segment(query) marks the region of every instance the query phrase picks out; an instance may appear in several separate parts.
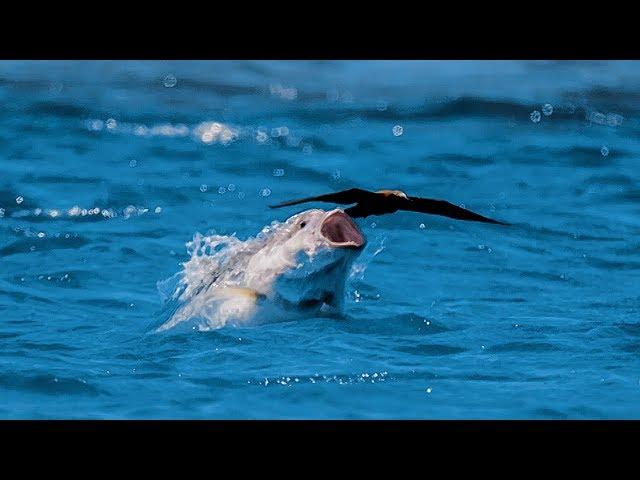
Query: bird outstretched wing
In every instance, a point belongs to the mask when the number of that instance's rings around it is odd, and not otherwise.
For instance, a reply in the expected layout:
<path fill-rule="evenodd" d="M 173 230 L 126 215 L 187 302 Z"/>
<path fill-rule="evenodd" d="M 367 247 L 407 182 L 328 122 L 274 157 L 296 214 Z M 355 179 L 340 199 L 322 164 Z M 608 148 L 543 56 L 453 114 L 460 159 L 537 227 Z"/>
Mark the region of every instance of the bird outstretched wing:
<path fill-rule="evenodd" d="M 507 225 L 506 223 L 486 217 L 461 207 L 455 205 L 447 201 L 442 200 L 414 197 L 409 197 L 406 201 L 402 202 L 404 206 L 399 210 L 404 210 L 423 213 L 443 216 L 460 220 L 471 221 Z"/>
<path fill-rule="evenodd" d="M 269 207 L 277 208 L 315 201 L 342 204 L 357 204 L 345 210 L 348 215 L 354 218 L 388 214 L 402 210 L 443 216 L 460 220 L 481 222 L 504 225 L 508 225 L 507 223 L 492 219 L 455 205 L 445 200 L 411 197 L 398 190 L 384 190 L 373 192 L 356 188 L 286 202 Z"/>

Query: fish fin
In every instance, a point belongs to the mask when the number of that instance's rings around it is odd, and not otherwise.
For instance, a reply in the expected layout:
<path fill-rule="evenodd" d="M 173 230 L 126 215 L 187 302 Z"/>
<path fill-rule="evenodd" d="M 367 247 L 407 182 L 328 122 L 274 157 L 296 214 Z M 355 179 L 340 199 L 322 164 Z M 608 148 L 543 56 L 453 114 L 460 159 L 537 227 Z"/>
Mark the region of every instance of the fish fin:
<path fill-rule="evenodd" d="M 228 295 L 239 296 L 250 298 L 257 301 L 262 300 L 267 297 L 265 295 L 253 289 L 245 287 L 226 287 L 219 293 L 224 296 Z"/>

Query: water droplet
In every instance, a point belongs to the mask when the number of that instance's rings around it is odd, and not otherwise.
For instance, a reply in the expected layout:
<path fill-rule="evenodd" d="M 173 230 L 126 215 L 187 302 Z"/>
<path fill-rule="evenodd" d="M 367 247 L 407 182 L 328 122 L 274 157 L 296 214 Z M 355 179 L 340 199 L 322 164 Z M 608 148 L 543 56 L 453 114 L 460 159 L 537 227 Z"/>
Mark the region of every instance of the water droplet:
<path fill-rule="evenodd" d="M 551 104 L 547 103 L 542 107 L 542 113 L 546 116 L 550 116 L 553 112 L 553 107 Z"/>
<path fill-rule="evenodd" d="M 604 146 L 603 145 L 600 151 L 602 156 L 605 157 L 609 155 L 609 151 L 608 147 Z"/>
<path fill-rule="evenodd" d="M 271 190 L 268 188 L 263 188 L 260 193 L 261 196 L 266 197 L 270 195 L 271 194 Z"/>
<path fill-rule="evenodd" d="M 540 122 L 541 116 L 540 112 L 538 110 L 535 110 L 530 114 L 530 118 L 533 123 L 537 123 Z"/>
<path fill-rule="evenodd" d="M 15 200 L 17 204 L 19 204 L 23 203 L 24 199 L 22 196 L 17 196 Z"/>
<path fill-rule="evenodd" d="M 419 226 L 420 229 L 425 229 L 426 227 L 427 226 L 423 223 L 422 222 Z"/>
<path fill-rule="evenodd" d="M 177 83 L 177 79 L 174 75 L 170 74 L 166 76 L 165 76 L 163 80 L 163 84 L 166 88 L 170 88 L 174 87 Z"/>
<path fill-rule="evenodd" d="M 208 185 L 205 184 L 201 184 L 199 188 L 201 192 L 205 193 L 208 189 Z"/>
<path fill-rule="evenodd" d="M 40 232 L 36 235 L 40 238 L 44 238 L 45 237 L 45 233 L 44 232 Z"/>
<path fill-rule="evenodd" d="M 158 208 L 157 206 L 154 210 L 154 212 L 157 214 L 161 213 L 162 209 L 162 208 L 158 206 Z"/>
<path fill-rule="evenodd" d="M 397 137 L 403 135 L 403 131 L 404 131 L 403 127 L 399 125 L 395 125 L 392 130 L 393 135 Z"/>
<path fill-rule="evenodd" d="M 426 391 L 429 395 L 432 391 L 432 388 L 430 387 L 429 386 L 426 390 Z"/>

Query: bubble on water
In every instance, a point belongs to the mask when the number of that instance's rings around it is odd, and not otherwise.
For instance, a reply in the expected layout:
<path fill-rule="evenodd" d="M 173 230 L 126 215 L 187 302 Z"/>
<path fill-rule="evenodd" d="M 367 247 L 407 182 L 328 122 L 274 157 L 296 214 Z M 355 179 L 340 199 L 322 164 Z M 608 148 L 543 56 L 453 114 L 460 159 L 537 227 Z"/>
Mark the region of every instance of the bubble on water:
<path fill-rule="evenodd" d="M 137 136 L 146 136 L 148 133 L 148 128 L 144 125 L 136 125 L 134 128 L 134 134 Z"/>
<path fill-rule="evenodd" d="M 126 219 L 130 218 L 136 211 L 136 207 L 132 205 L 128 205 L 123 211 L 123 214 L 125 218 Z"/>
<path fill-rule="evenodd" d="M 376 109 L 381 112 L 387 110 L 388 106 L 387 102 L 383 101 L 378 101 L 376 104 Z"/>
<path fill-rule="evenodd" d="M 608 147 L 604 146 L 602 146 L 600 151 L 602 156 L 604 157 L 608 156 L 610 152 L 609 151 Z"/>
<path fill-rule="evenodd" d="M 117 122 L 115 119 L 111 118 L 109 118 L 106 122 L 106 128 L 109 130 L 114 130 L 116 127 L 117 129 Z"/>
<path fill-rule="evenodd" d="M 234 184 L 229 184 L 227 188 L 228 191 L 231 192 L 235 191 L 236 187 Z"/>
<path fill-rule="evenodd" d="M 332 178 L 334 181 L 338 181 L 341 180 L 342 175 L 340 170 L 337 169 L 332 172 Z"/>
<path fill-rule="evenodd" d="M 271 194 L 271 190 L 268 188 L 263 188 L 260 193 L 260 194 L 262 197 L 266 197 L 270 195 Z"/>
<path fill-rule="evenodd" d="M 272 96 L 280 98 L 286 100 L 295 100 L 298 95 L 298 90 L 294 87 L 285 87 L 280 84 L 273 84 L 269 86 L 270 92 Z"/>
<path fill-rule="evenodd" d="M 159 214 L 162 212 L 162 208 L 159 206 L 158 206 L 154 209 L 154 213 Z"/>
<path fill-rule="evenodd" d="M 392 132 L 394 136 L 398 137 L 402 135 L 404 130 L 402 126 L 398 125 L 396 125 L 392 128 Z"/>
<path fill-rule="evenodd" d="M 173 88 L 177 83 L 177 79 L 174 75 L 170 74 L 166 76 L 165 76 L 163 80 L 163 85 L 167 88 Z"/>
<path fill-rule="evenodd" d="M 278 168 L 273 170 L 273 176 L 278 177 L 284 176 L 285 174 L 285 170 L 281 168 Z"/>
<path fill-rule="evenodd" d="M 547 103 L 542 107 L 542 113 L 546 116 L 550 116 L 553 112 L 553 107 L 551 104 Z"/>
<path fill-rule="evenodd" d="M 226 187 L 222 186 L 221 185 L 218 189 L 218 193 L 221 194 L 225 194 L 226 192 Z"/>
<path fill-rule="evenodd" d="M 284 126 L 280 127 L 274 128 L 271 131 L 271 137 L 276 137 L 287 136 L 289 135 L 289 131 L 288 127 Z"/>
<path fill-rule="evenodd" d="M 17 196 L 15 200 L 17 204 L 19 204 L 23 203 L 24 199 L 23 196 Z"/>
<path fill-rule="evenodd" d="M 596 123 L 601 125 L 605 125 L 606 123 L 606 115 L 603 113 L 595 111 L 591 112 L 589 112 L 586 117 L 591 122 Z"/>
<path fill-rule="evenodd" d="M 44 232 L 40 232 L 37 234 L 38 238 L 43 238 L 45 237 L 45 233 Z"/>
<path fill-rule="evenodd" d="M 432 388 L 430 387 L 429 386 L 426 390 L 426 391 L 429 395 L 432 391 Z"/>
<path fill-rule="evenodd" d="M 55 218 L 59 216 L 60 215 L 60 211 L 56 209 L 52 209 L 48 211 L 48 215 L 53 218 Z"/>
<path fill-rule="evenodd" d="M 51 93 L 58 94 L 63 90 L 64 86 L 61 82 L 53 82 L 49 84 L 49 92 Z"/>
<path fill-rule="evenodd" d="M 104 123 L 102 120 L 98 119 L 92 119 L 94 120 L 89 120 L 87 123 L 87 128 L 92 131 L 99 131 L 103 129 Z"/>
<path fill-rule="evenodd" d="M 137 166 L 137 160 L 133 159 L 129 161 L 129 167 L 134 168 Z"/>
<path fill-rule="evenodd" d="M 621 125 L 623 121 L 624 116 L 614 113 L 608 113 L 606 116 L 606 121 L 607 125 L 616 127 L 617 126 Z"/>
<path fill-rule="evenodd" d="M 5 210 L 2 208 L 0 208 L 0 218 L 3 218 L 5 214 Z"/>
<path fill-rule="evenodd" d="M 30 251 L 35 251 L 36 249 L 36 247 L 35 246 L 31 246 L 30 249 Z"/>
<path fill-rule="evenodd" d="M 313 148 L 311 145 L 307 144 L 305 144 L 302 149 L 303 153 L 307 155 L 311 154 L 313 152 Z"/>
<path fill-rule="evenodd" d="M 256 139 L 259 143 L 263 143 L 267 141 L 268 140 L 268 136 L 266 132 L 265 131 L 261 131 L 259 130 L 256 135 Z"/>
<path fill-rule="evenodd" d="M 208 189 L 208 185 L 205 184 L 201 184 L 199 188 L 201 192 L 205 193 Z"/>
<path fill-rule="evenodd" d="M 530 118 L 533 123 L 537 123 L 540 122 L 541 116 L 540 112 L 538 110 L 535 110 L 530 114 Z"/>
<path fill-rule="evenodd" d="M 245 197 L 245 193 L 243 192 L 238 192 L 237 196 L 239 200 L 240 199 L 244 199 Z"/>
<path fill-rule="evenodd" d="M 226 125 L 219 122 L 201 122 L 194 130 L 195 136 L 201 140 L 204 144 L 211 144 L 215 142 L 218 142 L 226 145 L 235 140 L 239 135 L 239 131 L 237 128 Z"/>
<path fill-rule="evenodd" d="M 427 226 L 423 223 L 422 222 L 419 226 L 420 229 L 425 229 L 426 227 Z"/>
<path fill-rule="evenodd" d="M 41 208 L 38 208 L 34 209 L 34 215 L 37 216 L 38 216 L 42 213 L 42 209 Z"/>

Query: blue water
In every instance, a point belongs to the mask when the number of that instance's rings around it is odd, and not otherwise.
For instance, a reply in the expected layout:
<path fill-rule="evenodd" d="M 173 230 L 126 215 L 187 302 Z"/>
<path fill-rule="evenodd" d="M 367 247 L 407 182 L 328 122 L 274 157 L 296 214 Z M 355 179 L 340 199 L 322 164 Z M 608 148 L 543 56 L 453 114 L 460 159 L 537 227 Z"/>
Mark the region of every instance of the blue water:
<path fill-rule="evenodd" d="M 128 62 L 1 62 L 0 76 L 0 418 L 640 418 L 640 224 L 638 158 L 640 151 L 640 62 Z M 442 198 L 513 225 L 508 228 L 403 212 L 358 221 L 369 242 L 360 259 L 364 268 L 349 277 L 343 316 L 269 322 L 204 332 L 150 334 L 163 312 L 157 284 L 177 273 L 188 256 L 185 245 L 197 231 L 251 237 L 274 220 L 284 220 L 297 209 L 269 210 L 267 204 L 351 187 L 400 188 L 413 195 Z"/>

